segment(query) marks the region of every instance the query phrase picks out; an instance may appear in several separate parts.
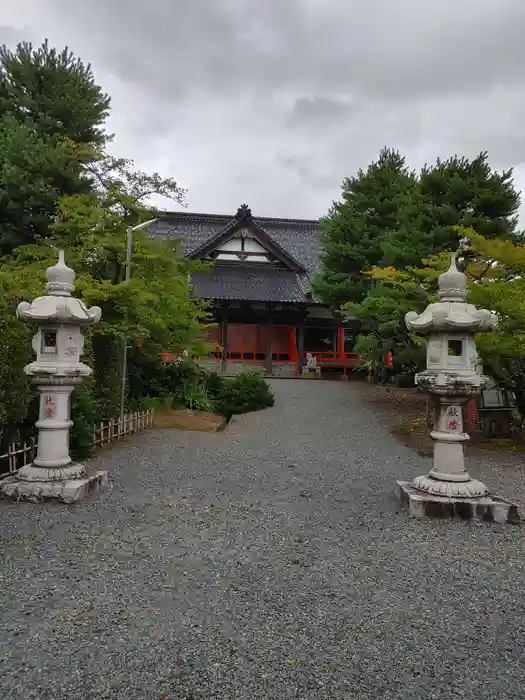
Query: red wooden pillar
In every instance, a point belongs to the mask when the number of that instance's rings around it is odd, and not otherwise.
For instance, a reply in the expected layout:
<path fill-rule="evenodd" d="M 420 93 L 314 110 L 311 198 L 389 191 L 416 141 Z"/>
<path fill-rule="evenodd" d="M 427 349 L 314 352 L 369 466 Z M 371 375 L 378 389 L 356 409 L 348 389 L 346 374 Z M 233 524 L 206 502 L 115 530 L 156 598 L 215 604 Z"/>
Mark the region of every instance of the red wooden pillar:
<path fill-rule="evenodd" d="M 296 328 L 292 326 L 289 329 L 289 353 L 290 361 L 297 362 L 296 334 Z"/>
<path fill-rule="evenodd" d="M 344 328 L 339 328 L 338 331 L 338 344 L 337 342 L 338 358 L 340 359 L 344 359 Z"/>
<path fill-rule="evenodd" d="M 304 363 L 304 342 L 305 330 L 303 325 L 299 325 L 296 330 L 296 343 L 297 350 L 296 371 L 298 376 L 301 376 Z"/>
<path fill-rule="evenodd" d="M 272 376 L 273 360 L 273 326 L 274 322 L 273 311 L 273 305 L 269 303 L 268 307 L 267 328 L 267 338 L 266 361 L 266 370 L 268 375 Z"/>

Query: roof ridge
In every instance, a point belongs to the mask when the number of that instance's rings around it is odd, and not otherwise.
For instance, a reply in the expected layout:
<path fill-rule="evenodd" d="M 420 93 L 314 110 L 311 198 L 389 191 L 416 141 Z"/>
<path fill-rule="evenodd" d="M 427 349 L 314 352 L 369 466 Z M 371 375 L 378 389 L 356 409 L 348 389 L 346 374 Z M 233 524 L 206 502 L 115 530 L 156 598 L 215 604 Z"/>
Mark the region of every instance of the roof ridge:
<path fill-rule="evenodd" d="M 172 218 L 189 219 L 195 220 L 196 219 L 212 221 L 212 220 L 223 221 L 230 221 L 236 218 L 234 214 L 216 214 L 181 211 L 159 211 L 159 219 L 167 218 L 166 219 Z M 255 221 L 288 224 L 298 224 L 319 225 L 321 219 L 308 219 L 296 218 L 276 217 L 252 216 Z"/>

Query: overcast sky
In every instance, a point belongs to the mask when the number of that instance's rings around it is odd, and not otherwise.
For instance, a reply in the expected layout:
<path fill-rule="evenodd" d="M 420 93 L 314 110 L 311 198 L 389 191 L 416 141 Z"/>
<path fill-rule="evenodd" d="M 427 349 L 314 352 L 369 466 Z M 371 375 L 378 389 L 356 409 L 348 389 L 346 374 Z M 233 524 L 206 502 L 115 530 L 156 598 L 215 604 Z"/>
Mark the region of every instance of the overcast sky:
<path fill-rule="evenodd" d="M 21 39 L 39 43 L 46 37 L 60 49 L 66 44 L 86 62 L 91 62 L 99 83 L 112 96 L 112 114 L 108 128 L 116 134 L 113 151 L 134 159 L 139 168 L 175 177 L 188 191 L 188 210 L 214 213 L 233 213 L 245 201 L 256 215 L 313 218 L 323 215 L 340 192 L 341 179 L 374 160 L 383 145 L 399 148 L 413 167 L 456 153 L 470 157 L 485 149 L 494 168 L 514 167 L 518 188 L 525 188 L 525 0 L 0 0 L 0 43 L 14 44 Z"/>

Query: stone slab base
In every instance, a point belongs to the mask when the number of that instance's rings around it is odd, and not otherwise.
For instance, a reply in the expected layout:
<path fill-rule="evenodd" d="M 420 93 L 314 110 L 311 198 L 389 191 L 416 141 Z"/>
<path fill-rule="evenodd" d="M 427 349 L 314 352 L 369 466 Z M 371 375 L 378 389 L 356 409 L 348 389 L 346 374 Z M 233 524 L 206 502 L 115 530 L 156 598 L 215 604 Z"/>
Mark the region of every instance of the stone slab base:
<path fill-rule="evenodd" d="M 308 370 L 303 370 L 303 372 L 301 376 L 303 379 L 322 379 L 322 377 L 321 372 L 317 372 Z"/>
<path fill-rule="evenodd" d="M 409 515 L 413 517 L 435 517 L 469 519 L 478 519 L 483 521 L 507 524 L 520 524 L 520 518 L 517 505 L 500 498 L 490 496 L 477 499 L 449 498 L 430 495 L 414 489 L 408 481 L 397 481 L 397 487 L 398 497 L 401 502 L 408 510 Z"/>
<path fill-rule="evenodd" d="M 85 498 L 94 491 L 107 485 L 108 481 L 108 472 L 100 471 L 84 478 L 66 481 L 33 482 L 21 481 L 15 475 L 0 482 L 0 492 L 2 496 L 19 501 L 26 501 L 37 503 L 45 500 L 56 499 L 66 504 L 70 504 Z"/>

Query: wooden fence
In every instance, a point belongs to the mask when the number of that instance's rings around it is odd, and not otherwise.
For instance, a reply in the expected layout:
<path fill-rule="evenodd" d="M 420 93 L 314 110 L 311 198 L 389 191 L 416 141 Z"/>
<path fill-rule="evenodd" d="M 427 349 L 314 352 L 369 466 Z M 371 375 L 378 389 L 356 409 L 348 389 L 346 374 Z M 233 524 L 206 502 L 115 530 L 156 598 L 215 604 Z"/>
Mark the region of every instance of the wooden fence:
<path fill-rule="evenodd" d="M 118 419 L 108 419 L 93 426 L 93 444 L 95 448 L 109 444 L 127 435 L 137 433 L 153 426 L 154 410 L 147 410 L 125 414 L 122 421 Z M 0 455 L 0 479 L 16 473 L 22 467 L 32 463 L 35 457 L 37 449 L 37 441 L 34 439 L 21 445 L 14 443 L 10 445 L 7 453 Z"/>
<path fill-rule="evenodd" d="M 108 419 L 93 427 L 93 442 L 94 446 L 103 446 L 130 434 L 136 433 L 148 428 L 152 428 L 154 411 L 152 410 L 145 410 L 147 411 L 129 413 L 124 415 L 123 420 L 117 419 Z"/>

